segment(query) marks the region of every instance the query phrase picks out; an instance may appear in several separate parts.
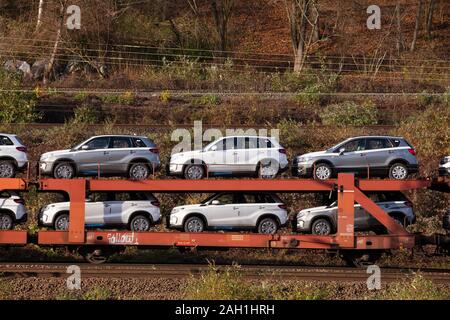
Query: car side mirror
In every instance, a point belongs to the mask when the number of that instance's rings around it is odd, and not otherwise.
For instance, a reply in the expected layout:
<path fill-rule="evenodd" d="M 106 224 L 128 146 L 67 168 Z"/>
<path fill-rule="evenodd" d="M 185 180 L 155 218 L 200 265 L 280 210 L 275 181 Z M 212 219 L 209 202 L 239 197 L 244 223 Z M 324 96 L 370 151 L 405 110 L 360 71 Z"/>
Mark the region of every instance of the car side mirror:
<path fill-rule="evenodd" d="M 220 201 L 218 200 L 213 200 L 211 203 L 211 205 L 220 205 Z"/>
<path fill-rule="evenodd" d="M 340 148 L 339 151 L 339 155 L 343 155 L 345 152 L 345 148 Z"/>
<path fill-rule="evenodd" d="M 217 150 L 217 146 L 215 145 L 211 147 L 210 150 L 212 151 L 216 151 Z"/>
<path fill-rule="evenodd" d="M 88 145 L 83 145 L 81 148 L 81 150 L 89 150 L 90 149 Z"/>

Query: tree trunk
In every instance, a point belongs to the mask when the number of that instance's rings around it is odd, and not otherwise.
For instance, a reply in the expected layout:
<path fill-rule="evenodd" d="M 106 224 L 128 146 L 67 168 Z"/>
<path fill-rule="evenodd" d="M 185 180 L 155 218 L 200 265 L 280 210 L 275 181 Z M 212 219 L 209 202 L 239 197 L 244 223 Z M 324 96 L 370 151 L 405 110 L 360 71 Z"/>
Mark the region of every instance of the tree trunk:
<path fill-rule="evenodd" d="M 310 0 L 286 0 L 286 8 L 290 24 L 291 36 L 291 40 L 293 48 L 294 54 L 294 72 L 301 72 L 304 64 L 305 53 L 306 35 L 306 25 L 308 20 L 307 18 L 309 3 Z"/>
<path fill-rule="evenodd" d="M 218 34 L 219 38 L 219 47 L 222 55 L 226 57 L 226 52 L 228 45 L 228 23 L 232 13 L 234 5 L 234 0 L 210 0 L 211 8 L 215 22 L 216 26 L 216 30 Z"/>
<path fill-rule="evenodd" d="M 431 33 L 433 17 L 434 9 L 434 5 L 435 1 L 434 0 L 430 0 L 429 6 L 427 14 L 426 26 L 426 30 L 428 38 L 431 38 Z"/>
<path fill-rule="evenodd" d="M 416 15 L 415 29 L 414 30 L 413 39 L 411 45 L 410 51 L 414 51 L 415 49 L 418 33 L 420 26 L 421 17 L 422 9 L 422 0 L 418 0 L 418 5 Z"/>
<path fill-rule="evenodd" d="M 39 29 L 42 24 L 42 20 L 44 5 L 45 0 L 40 0 L 39 3 L 38 13 L 37 22 L 35 30 L 35 32 L 39 31 Z"/>
<path fill-rule="evenodd" d="M 398 0 L 395 8 L 396 14 L 397 34 L 396 45 L 397 51 L 399 54 L 402 50 L 403 52 L 404 46 L 402 33 L 401 26 L 401 10 L 400 3 Z"/>
<path fill-rule="evenodd" d="M 313 26 L 313 39 L 312 37 L 313 42 L 319 41 L 320 37 L 319 22 L 319 13 L 316 2 L 315 1 L 311 7 L 311 14 Z"/>
<path fill-rule="evenodd" d="M 49 79 L 51 72 L 53 69 L 56 58 L 56 56 L 61 39 L 61 35 L 64 24 L 64 19 L 65 1 L 60 1 L 60 5 L 59 20 L 57 33 L 51 56 L 48 63 L 45 68 L 44 73 L 43 84 L 46 85 Z"/>

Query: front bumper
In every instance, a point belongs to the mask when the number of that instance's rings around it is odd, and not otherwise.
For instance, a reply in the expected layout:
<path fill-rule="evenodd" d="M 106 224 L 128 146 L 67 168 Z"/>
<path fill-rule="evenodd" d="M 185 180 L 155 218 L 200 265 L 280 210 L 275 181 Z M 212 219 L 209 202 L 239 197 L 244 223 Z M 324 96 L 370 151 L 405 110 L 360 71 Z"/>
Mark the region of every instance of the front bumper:
<path fill-rule="evenodd" d="M 44 175 L 48 175 L 52 174 L 52 170 L 53 164 L 52 162 L 48 162 L 40 161 L 39 165 L 39 169 L 40 173 Z"/>
<path fill-rule="evenodd" d="M 296 163 L 292 165 L 291 172 L 293 176 L 302 177 L 311 177 L 312 175 L 312 168 L 310 164 L 304 163 Z"/>
<path fill-rule="evenodd" d="M 449 176 L 450 174 L 450 167 L 444 168 L 446 167 L 439 167 L 438 173 L 439 171 L 439 176 Z"/>

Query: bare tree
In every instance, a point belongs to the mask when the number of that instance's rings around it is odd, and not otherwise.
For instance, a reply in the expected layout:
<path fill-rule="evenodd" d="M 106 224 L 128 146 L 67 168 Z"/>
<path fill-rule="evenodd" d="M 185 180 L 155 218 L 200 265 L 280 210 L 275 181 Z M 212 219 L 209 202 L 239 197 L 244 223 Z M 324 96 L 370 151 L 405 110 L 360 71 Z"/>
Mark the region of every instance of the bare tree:
<path fill-rule="evenodd" d="M 431 33 L 433 17 L 434 10 L 435 0 L 430 0 L 427 13 L 426 24 L 426 30 L 428 38 L 431 38 Z"/>
<path fill-rule="evenodd" d="M 411 44 L 410 51 L 414 51 L 415 49 L 417 38 L 420 26 L 421 17 L 422 13 L 422 0 L 418 0 L 416 15 L 416 19 L 415 26 L 412 43 Z"/>
<path fill-rule="evenodd" d="M 294 72 L 300 72 L 303 67 L 308 49 L 313 39 L 318 39 L 318 24 L 319 14 L 315 6 L 316 2 L 313 0 L 285 0 L 286 9 L 290 25 L 291 38 L 294 54 Z M 311 32 L 308 38 L 307 31 L 308 23 L 311 27 Z M 312 16 L 313 22 L 308 18 Z"/>
<path fill-rule="evenodd" d="M 35 27 L 35 32 L 37 32 L 42 24 L 42 19 L 43 13 L 45 2 L 44 0 L 39 0 L 38 12 L 36 28 Z"/>
<path fill-rule="evenodd" d="M 400 1 L 398 0 L 395 8 L 396 22 L 396 28 L 397 32 L 396 43 L 397 52 L 399 53 L 404 50 L 404 45 L 402 32 L 401 23 L 401 10 Z"/>
<path fill-rule="evenodd" d="M 228 46 L 228 24 L 232 14 L 234 7 L 234 0 L 210 0 L 211 8 L 212 12 L 215 22 L 217 32 L 219 37 L 219 47 L 223 54 L 226 55 L 225 52 Z"/>
<path fill-rule="evenodd" d="M 46 66 L 44 71 L 43 84 L 46 85 L 48 81 L 50 74 L 53 69 L 56 57 L 61 39 L 62 30 L 64 25 L 65 11 L 67 0 L 59 0 L 59 5 L 60 9 L 58 19 L 57 33 L 56 36 L 55 41 L 51 55 L 47 65 Z"/>

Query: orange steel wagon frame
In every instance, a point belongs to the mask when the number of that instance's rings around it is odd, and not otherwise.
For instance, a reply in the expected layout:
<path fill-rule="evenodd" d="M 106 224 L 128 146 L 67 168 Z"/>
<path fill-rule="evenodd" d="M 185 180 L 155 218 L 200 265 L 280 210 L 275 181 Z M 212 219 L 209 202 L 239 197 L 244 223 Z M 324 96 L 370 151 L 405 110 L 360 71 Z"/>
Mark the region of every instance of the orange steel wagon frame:
<path fill-rule="evenodd" d="M 448 192 L 450 184 L 447 180 L 434 181 L 429 179 L 400 181 L 386 180 L 355 180 L 354 175 L 342 173 L 336 179 L 321 181 L 305 179 L 257 180 L 149 180 L 142 181 L 81 179 L 64 180 L 50 179 L 39 180 L 39 191 L 62 191 L 68 193 L 70 200 L 70 220 L 69 231 L 38 231 L 38 245 L 116 246 L 195 247 L 276 248 L 309 249 L 346 249 L 371 250 L 405 248 L 413 248 L 416 242 L 416 235 L 410 234 L 361 191 L 400 191 L 423 188 L 428 188 Z M 227 233 L 141 232 L 119 231 L 85 231 L 85 199 L 87 191 L 147 191 L 161 193 L 178 193 L 236 191 L 307 192 L 329 191 L 336 190 L 338 194 L 338 226 L 336 235 L 325 236 L 292 234 L 282 235 L 268 235 L 231 232 Z M 362 236 L 354 234 L 354 205 L 355 201 L 385 226 L 389 233 L 386 235 Z M 26 231 L 0 231 L 0 244 L 27 244 Z M 21 179 L 0 179 L 0 190 L 27 190 L 27 182 Z"/>

